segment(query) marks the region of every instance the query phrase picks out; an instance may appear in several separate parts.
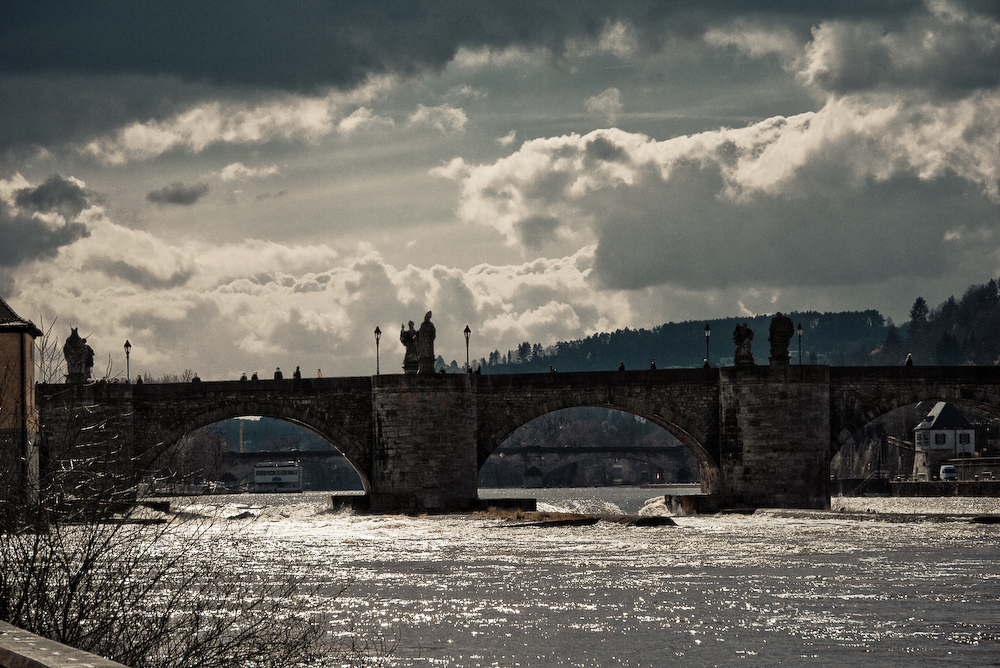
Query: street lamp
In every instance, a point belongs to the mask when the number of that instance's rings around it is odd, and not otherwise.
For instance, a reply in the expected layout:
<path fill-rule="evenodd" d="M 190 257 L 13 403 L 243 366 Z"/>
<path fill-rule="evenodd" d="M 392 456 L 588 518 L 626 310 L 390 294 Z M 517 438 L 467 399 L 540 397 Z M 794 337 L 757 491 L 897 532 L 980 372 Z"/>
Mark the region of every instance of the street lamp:
<path fill-rule="evenodd" d="M 130 355 L 130 351 L 132 346 L 127 339 L 124 346 L 126 357 L 127 383 L 130 383 L 130 361 L 129 363 Z"/>
<path fill-rule="evenodd" d="M 470 369 L 469 358 L 469 343 L 471 331 L 467 324 L 464 330 L 465 341 L 466 343 L 467 361 L 466 365 L 467 373 Z"/>
<path fill-rule="evenodd" d="M 799 365 L 802 366 L 802 337 L 803 329 L 801 323 L 799 323 L 797 328 L 798 340 L 798 351 Z"/>
<path fill-rule="evenodd" d="M 710 324 L 707 323 L 705 327 L 706 354 L 705 358 L 704 367 L 709 369 L 710 365 L 709 358 L 710 360 L 710 339 L 711 333 Z"/>
<path fill-rule="evenodd" d="M 374 335 L 376 344 L 376 364 L 377 362 L 376 371 L 376 375 L 380 375 L 379 356 L 379 343 L 381 335 L 381 330 L 377 325 L 374 331 Z"/>

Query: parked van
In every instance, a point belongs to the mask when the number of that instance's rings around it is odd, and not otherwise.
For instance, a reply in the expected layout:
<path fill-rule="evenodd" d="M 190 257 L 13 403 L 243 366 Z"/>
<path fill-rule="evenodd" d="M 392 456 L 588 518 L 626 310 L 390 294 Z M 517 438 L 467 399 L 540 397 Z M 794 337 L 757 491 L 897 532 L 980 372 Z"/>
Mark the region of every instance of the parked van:
<path fill-rule="evenodd" d="M 939 475 L 940 480 L 944 481 L 953 480 L 957 480 L 957 471 L 954 465 L 941 465 Z"/>

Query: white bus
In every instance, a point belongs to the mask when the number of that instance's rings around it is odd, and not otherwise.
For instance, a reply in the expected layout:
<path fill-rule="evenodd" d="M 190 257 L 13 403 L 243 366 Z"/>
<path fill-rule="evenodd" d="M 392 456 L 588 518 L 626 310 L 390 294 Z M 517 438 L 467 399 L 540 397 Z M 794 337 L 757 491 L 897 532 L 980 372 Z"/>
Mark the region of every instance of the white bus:
<path fill-rule="evenodd" d="M 285 462 L 264 462 L 256 464 L 254 468 L 254 492 L 302 492 L 301 465 L 296 461 L 287 461 Z"/>

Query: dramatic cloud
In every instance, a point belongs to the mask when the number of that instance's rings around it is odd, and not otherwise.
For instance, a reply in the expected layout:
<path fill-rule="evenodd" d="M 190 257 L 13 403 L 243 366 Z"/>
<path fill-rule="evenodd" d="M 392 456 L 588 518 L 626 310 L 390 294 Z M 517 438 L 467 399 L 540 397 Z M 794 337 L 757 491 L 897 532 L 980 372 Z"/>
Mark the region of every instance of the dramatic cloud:
<path fill-rule="evenodd" d="M 450 361 L 464 352 L 463 326 L 473 325 L 475 357 L 487 356 L 483 343 L 508 349 L 527 339 L 550 345 L 583 327 L 619 327 L 620 297 L 612 293 L 594 294 L 585 278 L 593 261 L 592 248 L 566 258 L 505 266 L 480 265 L 468 271 L 440 266 L 395 268 L 369 249 L 342 258 L 329 247 L 295 247 L 257 240 L 217 247 L 198 244 L 170 245 L 148 233 L 129 230 L 104 219 L 94 222 L 92 235 L 64 250 L 54 261 L 38 268 L 38 282 L 18 284 L 20 308 L 81 327 L 100 356 L 116 351 L 123 336 L 135 344 L 132 361 L 135 372 L 156 374 L 174 371 L 178 360 L 207 377 L 235 377 L 244 371 L 272 371 L 274 366 L 320 368 L 329 374 L 370 373 L 375 363 L 370 334 L 376 324 L 389 334 L 382 350 L 384 367 L 401 362 L 402 349 L 394 342 L 388 312 L 419 321 L 426 309 L 434 310 L 439 352 Z M 87 305 L 77 298 L 87 293 Z"/>
<path fill-rule="evenodd" d="M 60 248 L 87 236 L 88 231 L 85 217 L 81 215 L 85 209 L 91 209 L 90 196 L 80 181 L 55 175 L 37 187 L 32 187 L 20 175 L 9 181 L 0 180 L 0 267 L 15 267 L 27 261 L 52 257 Z"/>
<path fill-rule="evenodd" d="M 465 324 L 473 330 L 473 358 L 529 341 L 545 345 L 602 331 L 745 313 L 878 308 L 899 320 L 919 294 L 932 303 L 1000 274 L 1000 5 L 982 0 L 897 0 L 891 3 L 574 2 L 550 0 L 457 3 L 446 0 L 278 3 L 248 0 L 235 8 L 203 2 L 78 4 L 38 0 L 5 9 L 0 34 L 0 293 L 19 311 L 81 327 L 99 350 L 117 352 L 125 337 L 134 343 L 133 364 L 157 374 L 192 368 L 207 380 L 297 366 L 335 376 L 374 371 L 373 328 L 383 329 L 383 370 L 399 363 L 394 326 L 432 309 L 445 361 L 462 357 Z"/>
<path fill-rule="evenodd" d="M 596 48 L 623 57 L 636 57 L 714 35 L 710 44 L 735 43 L 753 52 L 777 49 L 773 35 L 793 35 L 804 44 L 811 27 L 840 19 L 892 24 L 929 14 L 921 0 L 886 3 L 777 3 L 759 0 L 738 5 L 754 35 L 769 35 L 756 47 L 750 37 L 738 37 L 731 4 L 706 2 L 567 2 L 563 0 L 511 0 L 479 6 L 467 3 L 375 1 L 360 4 L 311 0 L 289 4 L 257 0 L 241 2 L 239 11 L 194 0 L 81 6 L 52 0 L 36 0 L 6 12 L 0 26 L 0 87 L 6 92 L 3 115 L 17 120 L 17 131 L 0 122 L 0 143 L 21 148 L 102 135 L 86 148 L 104 160 L 127 160 L 180 146 L 194 150 L 212 137 L 198 137 L 189 125 L 197 120 L 209 128 L 225 124 L 227 141 L 241 141 L 254 131 L 311 137 L 330 131 L 320 113 L 312 120 L 320 125 L 296 125 L 294 109 L 242 108 L 231 99 L 245 89 L 289 92 L 310 97 L 326 95 L 328 89 L 355 90 L 386 76 L 413 79 L 443 70 L 458 57 L 467 60 L 474 54 L 484 63 L 497 63 L 506 55 L 532 53 L 551 63 L 563 63 L 570 52 L 587 53 Z M 990 6 L 969 2 L 985 12 Z M 964 3 L 951 4 L 961 13 Z M 268 120 L 274 111 L 282 120 Z M 103 136 L 122 127 L 121 134 Z"/>
<path fill-rule="evenodd" d="M 198 183 L 188 186 L 178 181 L 165 187 L 148 193 L 146 197 L 147 201 L 158 204 L 189 206 L 194 204 L 208 193 L 209 187 L 204 183 Z"/>
<path fill-rule="evenodd" d="M 840 21 L 825 22 L 814 29 L 813 39 L 807 48 L 803 76 L 810 83 L 832 92 L 843 93 L 890 88 L 910 88 L 925 89 L 949 95 L 962 95 L 971 90 L 993 88 L 1000 84 L 1000 23 L 995 16 L 978 14 L 958 3 L 935 2 L 928 4 L 929 13 L 908 17 L 894 27 L 871 21 L 856 23 Z"/>
<path fill-rule="evenodd" d="M 470 166 L 458 160 L 434 173 L 462 181 L 461 215 L 467 222 L 492 226 L 511 243 L 532 249 L 559 238 L 594 238 L 597 242 L 595 277 L 610 287 L 634 289 L 670 282 L 685 286 L 728 286 L 745 280 L 760 284 L 861 282 L 901 273 L 938 273 L 950 261 L 969 261 L 977 256 L 975 244 L 961 245 L 947 233 L 958 224 L 994 228 L 1000 211 L 1000 95 L 992 93 L 941 106 L 895 104 L 883 108 L 855 100 L 831 101 L 819 112 L 772 119 L 740 129 L 715 131 L 658 142 L 644 136 L 613 130 L 528 141 L 517 152 L 490 165 Z"/>

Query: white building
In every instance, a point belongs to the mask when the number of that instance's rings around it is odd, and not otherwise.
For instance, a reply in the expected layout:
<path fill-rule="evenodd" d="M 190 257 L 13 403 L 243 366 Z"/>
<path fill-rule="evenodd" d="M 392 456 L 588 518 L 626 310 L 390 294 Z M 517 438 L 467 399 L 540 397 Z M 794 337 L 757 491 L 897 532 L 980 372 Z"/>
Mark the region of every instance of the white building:
<path fill-rule="evenodd" d="M 975 454 L 975 430 L 954 405 L 944 402 L 928 403 L 929 409 L 925 417 L 914 429 L 914 439 L 915 453 L 913 474 L 918 479 L 932 479 L 936 472 L 936 468 L 939 462 L 946 459 L 962 456 L 970 456 Z"/>

